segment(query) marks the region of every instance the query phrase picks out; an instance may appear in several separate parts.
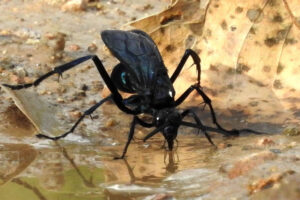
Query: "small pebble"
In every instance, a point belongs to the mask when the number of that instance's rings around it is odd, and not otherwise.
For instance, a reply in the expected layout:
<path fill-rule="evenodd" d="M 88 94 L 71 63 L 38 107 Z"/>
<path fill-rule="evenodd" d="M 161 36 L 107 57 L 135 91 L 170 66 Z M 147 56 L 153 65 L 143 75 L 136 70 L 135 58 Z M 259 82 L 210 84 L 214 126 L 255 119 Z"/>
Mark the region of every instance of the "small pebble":
<path fill-rule="evenodd" d="M 40 43 L 40 39 L 32 39 L 30 38 L 26 40 L 25 43 L 29 45 L 35 45 Z"/>
<path fill-rule="evenodd" d="M 92 105 L 94 105 L 98 102 L 96 100 L 92 100 L 87 104 Z"/>
<path fill-rule="evenodd" d="M 32 78 L 28 77 L 24 77 L 24 81 L 25 83 L 29 83 L 33 82 Z"/>
<path fill-rule="evenodd" d="M 80 46 L 76 44 L 73 44 L 69 46 L 68 49 L 68 50 L 73 52 L 76 51 L 80 50 Z"/>
<path fill-rule="evenodd" d="M 63 99 L 59 97 L 55 100 L 59 103 L 64 103 L 65 102 L 64 99 Z"/>
<path fill-rule="evenodd" d="M 146 5 L 139 7 L 136 8 L 137 11 L 144 11 L 155 8 L 150 4 L 146 4 Z"/>
<path fill-rule="evenodd" d="M 70 111 L 69 114 L 70 118 L 74 120 L 76 120 L 82 116 L 82 113 L 79 111 Z"/>
<path fill-rule="evenodd" d="M 88 51 L 91 52 L 95 52 L 98 48 L 95 43 L 93 43 L 88 46 Z"/>
<path fill-rule="evenodd" d="M 53 54 L 50 58 L 53 62 L 55 62 L 62 59 L 63 57 L 63 53 L 61 52 L 57 52 Z"/>
<path fill-rule="evenodd" d="M 59 95 L 60 95 L 64 94 L 67 90 L 65 87 L 61 86 L 57 88 L 56 91 Z"/>
<path fill-rule="evenodd" d="M 61 10 L 64 11 L 82 11 L 86 9 L 87 5 L 86 1 L 84 0 L 71 0 L 62 5 Z"/>
<path fill-rule="evenodd" d="M 80 98 L 85 97 L 86 97 L 86 95 L 85 91 L 78 91 L 80 92 L 77 92 L 73 95 Z"/>
<path fill-rule="evenodd" d="M 113 119 L 111 118 L 107 120 L 105 124 L 105 126 L 108 127 L 106 128 L 111 127 L 116 125 L 116 121 Z"/>
<path fill-rule="evenodd" d="M 19 84 L 23 81 L 22 80 L 19 76 L 12 74 L 10 76 L 10 81 L 15 84 Z"/>
<path fill-rule="evenodd" d="M 144 131 L 138 130 L 140 131 L 136 131 L 135 136 L 135 137 L 140 138 L 142 138 L 146 135 L 142 132 Z"/>
<path fill-rule="evenodd" d="M 37 94 L 42 95 L 44 95 L 48 92 L 45 90 L 41 90 L 37 92 L 39 93 Z"/>
<path fill-rule="evenodd" d="M 125 16 L 126 14 L 127 13 L 119 8 L 117 8 L 116 11 L 120 16 Z"/>
<path fill-rule="evenodd" d="M 268 138 L 262 138 L 258 140 L 257 145 L 260 146 L 268 146 L 276 144 L 275 143 L 272 139 Z"/>
<path fill-rule="evenodd" d="M 294 141 L 290 143 L 287 145 L 287 147 L 292 148 L 296 146 L 297 144 L 298 143 Z"/>
<path fill-rule="evenodd" d="M 231 144 L 221 143 L 220 143 L 217 145 L 218 149 L 223 149 L 233 146 Z"/>
<path fill-rule="evenodd" d="M 87 85 L 85 84 L 83 84 L 80 86 L 81 90 L 86 91 L 89 89 Z"/>
<path fill-rule="evenodd" d="M 22 77 L 24 77 L 28 75 L 27 71 L 23 68 L 18 67 L 14 69 L 14 70 L 17 75 L 17 76 Z"/>

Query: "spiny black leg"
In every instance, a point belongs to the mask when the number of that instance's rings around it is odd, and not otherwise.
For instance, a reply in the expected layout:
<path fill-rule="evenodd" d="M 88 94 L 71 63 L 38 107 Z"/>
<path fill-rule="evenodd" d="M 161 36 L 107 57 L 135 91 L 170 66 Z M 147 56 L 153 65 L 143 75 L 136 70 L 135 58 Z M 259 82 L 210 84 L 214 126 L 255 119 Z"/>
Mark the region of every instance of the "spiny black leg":
<path fill-rule="evenodd" d="M 195 86 L 196 91 L 197 89 L 198 94 L 200 94 L 204 100 L 205 104 L 207 104 L 209 106 L 212 118 L 213 123 L 216 124 L 217 127 L 222 130 L 229 133 L 229 134 L 234 135 L 239 135 L 239 131 L 235 129 L 229 130 L 224 129 L 217 121 L 215 113 L 213 108 L 212 105 L 210 98 L 199 88 L 201 87 Z"/>
<path fill-rule="evenodd" d="M 112 93 L 112 97 L 119 109 L 128 114 L 140 114 L 136 111 L 130 109 L 124 105 L 122 96 L 121 95 L 108 74 L 105 69 L 100 59 L 95 55 L 89 55 L 77 59 L 65 64 L 59 66 L 54 68 L 54 70 L 47 73 L 43 75 L 32 83 L 15 85 L 3 84 L 5 86 L 10 88 L 14 90 L 18 90 L 23 88 L 27 88 L 33 86 L 37 86 L 44 80 L 50 76 L 54 74 L 62 75 L 62 73 L 86 61 L 90 59 L 92 59 L 102 78 L 105 83 L 111 92 Z"/>
<path fill-rule="evenodd" d="M 113 158 L 115 159 L 124 159 L 126 153 L 129 145 L 131 141 L 133 138 L 135 127 L 136 124 L 138 123 L 137 116 L 134 116 L 133 120 L 131 124 L 130 131 L 128 135 L 128 139 L 125 146 L 123 151 L 122 156 L 118 157 Z"/>
<path fill-rule="evenodd" d="M 127 151 L 128 147 L 130 143 L 133 138 L 135 126 L 137 123 L 143 126 L 140 122 L 144 123 L 146 123 L 140 120 L 142 119 L 140 119 L 136 116 L 135 116 L 132 122 L 127 142 L 124 148 L 122 156 L 118 157 L 115 157 L 115 159 L 122 159 L 124 158 Z M 161 128 L 158 128 L 153 131 L 146 136 L 143 140 L 144 142 L 148 139 L 153 136 L 160 131 L 162 131 L 164 127 L 159 127 Z M 154 126 L 152 125 L 150 126 L 148 127 L 150 127 Z M 147 127 L 146 125 L 145 127 Z"/>
<path fill-rule="evenodd" d="M 128 114 L 134 114 L 132 115 L 140 114 L 138 111 L 132 110 L 125 106 L 123 102 L 123 98 L 114 84 L 104 67 L 100 59 L 95 55 L 91 56 L 91 57 L 103 80 L 104 81 L 111 92 L 112 93 L 112 97 L 115 103 L 119 109 Z"/>
<path fill-rule="evenodd" d="M 183 119 L 186 115 L 191 114 L 192 114 L 194 119 L 199 127 L 198 132 L 200 128 L 204 134 L 209 142 L 214 146 L 215 146 L 215 145 L 211 139 L 211 138 L 207 132 L 206 133 L 206 129 L 205 127 L 201 122 L 201 121 L 194 111 L 190 110 L 185 110 L 181 115 Z"/>
<path fill-rule="evenodd" d="M 164 126 L 160 126 L 162 127 L 157 128 L 148 134 L 143 140 L 145 143 L 146 141 L 147 140 L 156 134 L 161 131 L 166 127 Z"/>
<path fill-rule="evenodd" d="M 134 116 L 133 121 L 132 120 L 130 131 L 128 135 L 128 139 L 126 144 L 124 148 L 122 156 L 113 158 L 116 159 L 122 159 L 124 158 L 127 151 L 128 147 L 130 143 L 133 138 L 135 127 L 136 124 L 138 124 L 144 127 L 145 127 L 149 128 L 155 126 L 151 123 L 152 124 L 145 122 L 138 117 L 139 116 Z"/>
<path fill-rule="evenodd" d="M 198 75 L 197 80 L 197 84 L 200 85 L 201 73 L 201 67 L 200 63 L 201 61 L 199 57 L 196 52 L 195 52 L 191 49 L 187 49 L 184 54 L 181 60 L 176 69 L 172 75 L 170 79 L 173 84 L 174 82 L 180 73 L 189 56 L 191 56 L 193 59 L 196 66 Z"/>
<path fill-rule="evenodd" d="M 232 130 L 227 130 L 220 126 L 216 119 L 215 113 L 211 103 L 211 101 L 207 95 L 202 91 L 200 87 L 201 71 L 201 67 L 200 63 L 201 61 L 197 53 L 190 49 L 187 49 L 174 73 L 172 75 L 170 79 L 172 83 L 176 80 L 189 56 L 192 56 L 193 59 L 195 64 L 196 64 L 198 75 L 197 79 L 197 83 L 186 90 L 175 102 L 175 107 L 181 104 L 188 96 L 192 91 L 196 89 L 199 94 L 201 95 L 204 100 L 205 104 L 209 105 L 213 121 L 214 124 L 220 129 L 230 134 L 231 135 L 238 135 L 239 131 L 234 129 Z"/>
<path fill-rule="evenodd" d="M 54 68 L 55 69 L 43 75 L 33 82 L 32 83 L 24 84 L 12 85 L 6 84 L 2 84 L 5 86 L 10 88 L 14 90 L 17 90 L 30 87 L 33 86 L 38 86 L 42 81 L 51 76 L 55 74 L 57 74 L 61 77 L 62 73 L 80 64 L 85 61 L 89 60 L 92 57 L 90 56 L 86 56 L 77 59 L 65 64 L 59 66 Z"/>
<path fill-rule="evenodd" d="M 205 126 L 203 124 L 203 126 L 206 130 L 207 131 L 214 132 L 222 134 L 226 136 L 228 136 L 228 133 L 225 131 L 218 128 L 216 128 Z M 198 124 L 190 123 L 191 122 L 182 121 L 180 125 L 196 128 L 200 128 Z M 256 134 L 268 134 L 264 132 L 260 132 L 250 129 L 240 129 L 238 130 L 240 133 L 244 132 L 248 132 Z"/>
<path fill-rule="evenodd" d="M 58 139 L 66 137 L 69 134 L 73 132 L 78 125 L 84 118 L 85 116 L 90 115 L 99 107 L 105 102 L 113 98 L 112 97 L 111 95 L 103 99 L 94 105 L 84 112 L 84 113 L 76 122 L 72 127 L 70 130 L 63 134 L 59 136 L 53 137 L 42 134 L 35 135 L 39 138 L 44 138 L 52 140 L 58 140 Z"/>
<path fill-rule="evenodd" d="M 193 117 L 197 124 L 201 125 L 202 127 L 203 125 L 201 121 L 195 113 L 196 112 L 191 111 L 193 110 L 188 109 L 183 112 L 181 114 L 182 119 L 186 116 L 191 113 L 193 116 Z M 198 133 L 199 135 L 199 130 L 201 129 L 198 129 Z"/>
<path fill-rule="evenodd" d="M 224 131 L 217 128 L 205 126 L 203 124 L 203 126 L 206 130 L 207 131 L 213 132 L 220 133 L 224 135 L 228 135 L 228 133 Z M 183 121 L 179 124 L 181 125 L 195 128 L 200 129 L 200 126 L 197 124 L 196 124 L 189 122 Z M 246 129 L 242 129 L 241 131 L 246 131 Z"/>
<path fill-rule="evenodd" d="M 215 113 L 213 108 L 211 102 L 210 98 L 201 90 L 199 85 L 197 84 L 190 86 L 190 88 L 189 88 L 175 101 L 175 105 L 176 107 L 182 103 L 189 95 L 192 91 L 196 90 L 198 93 L 203 99 L 206 105 L 207 104 L 209 106 L 212 118 L 213 123 L 216 124 L 217 127 L 223 131 L 226 132 L 230 135 L 238 135 L 239 133 L 239 131 L 235 129 L 229 130 L 224 129 L 217 121 Z"/>
<path fill-rule="evenodd" d="M 148 128 L 150 128 L 154 126 L 154 123 L 148 123 L 142 120 L 138 117 L 136 115 L 137 122 L 142 126 Z"/>
<path fill-rule="evenodd" d="M 182 103 L 189 95 L 191 92 L 195 90 L 195 86 L 197 85 L 194 85 L 190 86 L 176 101 L 175 102 L 175 107 L 176 107 Z"/>

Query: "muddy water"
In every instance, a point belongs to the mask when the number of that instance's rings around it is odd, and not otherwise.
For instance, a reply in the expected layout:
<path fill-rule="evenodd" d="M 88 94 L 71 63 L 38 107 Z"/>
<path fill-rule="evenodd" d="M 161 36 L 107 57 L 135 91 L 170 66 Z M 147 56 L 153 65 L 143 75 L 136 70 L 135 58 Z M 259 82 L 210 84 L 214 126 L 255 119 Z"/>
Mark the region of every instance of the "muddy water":
<path fill-rule="evenodd" d="M 195 129 L 180 128 L 175 150 L 171 152 L 165 150 L 162 136 L 156 136 L 145 143 L 141 140 L 150 130 L 137 128 L 135 139 L 130 146 L 125 160 L 114 160 L 113 158 L 121 154 L 125 143 L 131 117 L 122 114 L 112 105 L 108 105 L 100 112 L 107 113 L 108 108 L 112 113 L 108 116 L 116 119 L 115 125 L 103 126 L 94 134 L 87 136 L 85 131 L 79 131 L 63 140 L 56 142 L 51 142 L 34 138 L 29 130 L 23 127 L 26 132 L 14 135 L 2 132 L 0 149 L 1 167 L 0 172 L 1 176 L 0 199 L 169 199 L 227 199 L 231 198 L 242 199 L 266 199 L 270 190 L 276 193 L 286 192 L 291 199 L 300 197 L 296 186 L 293 190 L 283 184 L 297 184 L 300 160 L 298 153 L 300 149 L 299 144 L 300 140 L 299 136 L 287 136 L 277 133 L 259 135 L 243 134 L 239 137 L 225 138 L 217 134 L 211 134 L 217 148 L 209 144 L 203 134 L 197 135 Z M 15 133 L 21 132 L 22 127 L 18 127 L 20 116 L 13 118 L 9 112 L 3 112 L 1 117 L 9 116 L 10 132 Z M 266 189 L 256 189 L 260 192 L 253 192 L 251 186 L 259 182 L 274 176 L 281 178 L 265 185 Z M 234 121 L 224 116 L 219 116 L 225 126 Z M 252 128 L 257 129 L 261 128 L 261 124 L 251 124 Z M 268 130 L 275 130 L 274 126 Z M 89 118 L 84 121 L 93 121 Z M 267 124 L 263 128 L 268 129 Z M 30 122 L 26 122 L 29 127 Z M 240 123 L 241 126 L 246 124 Z"/>
<path fill-rule="evenodd" d="M 33 137 L 38 131 L 35 125 L 18 109 L 6 91 L 0 90 L 0 200 L 25 199 L 126 199 L 275 199 L 299 199 L 299 166 L 300 162 L 299 151 L 299 130 L 292 128 L 284 132 L 286 123 L 264 123 L 259 121 L 247 122 L 247 117 L 241 113 L 217 110 L 218 117 L 221 124 L 228 128 L 250 128 L 267 133 L 261 135 L 243 134 L 239 137 L 225 138 L 212 132 L 212 138 L 218 148 L 211 146 L 202 134 L 198 135 L 195 129 L 181 128 L 175 150 L 169 153 L 163 146 L 163 139 L 159 134 L 144 144 L 141 139 L 151 130 L 141 128 L 137 128 L 134 142 L 130 145 L 126 160 L 114 160 L 113 158 L 121 154 L 125 143 L 131 118 L 121 112 L 112 104 L 107 104 L 93 114 L 94 120 L 87 118 L 80 124 L 75 133 L 58 142 L 51 142 Z M 88 48 L 94 42 L 98 47 L 93 53 L 99 55 L 109 70 L 115 62 L 106 50 L 102 48 L 99 31 L 109 28 L 118 28 L 135 18 L 143 17 L 149 14 L 157 12 L 166 6 L 166 2 L 153 1 L 149 7 L 144 1 L 100 1 L 103 9 L 98 10 L 91 6 L 86 10 L 78 12 L 62 12 L 59 1 L 43 1 L 39 0 L 27 2 L 14 0 L 0 2 L 0 18 L 1 82 L 18 83 L 14 76 L 32 79 L 60 64 L 89 53 Z M 38 88 L 30 90 L 33 97 L 41 97 L 43 101 L 55 106 L 60 113 L 45 113 L 61 123 L 60 130 L 65 131 L 72 126 L 78 116 L 75 112 L 82 112 L 101 98 L 99 94 L 103 86 L 90 62 L 63 75 L 63 79 L 58 84 L 57 77 L 50 78 Z M 195 110 L 205 124 L 211 125 L 209 113 L 200 109 L 198 103 L 184 105 Z M 65 46 L 61 52 L 57 43 L 63 39 L 59 32 L 65 33 Z M 41 112 L 41 106 L 37 104 L 26 109 Z M 87 86 L 88 90 L 83 90 L 83 84 Z"/>
<path fill-rule="evenodd" d="M 177 149 L 171 153 L 160 148 L 162 141 L 158 138 L 150 141 L 148 147 L 139 142 L 131 145 L 126 160 L 113 160 L 112 157 L 121 153 L 122 147 L 94 145 L 88 144 L 44 144 L 34 143 L 36 145 L 1 143 L 1 184 L 0 193 L 2 199 L 145 199 L 150 198 L 158 194 L 167 194 L 178 199 L 184 199 L 206 196 L 205 200 L 226 197 L 249 198 L 248 186 L 251 182 L 274 173 L 282 173 L 288 170 L 299 171 L 299 158 L 297 159 L 298 148 L 289 147 L 291 140 L 280 141 L 275 135 L 272 139 L 284 143 L 267 148 L 258 147 L 252 144 L 257 142 L 258 137 L 242 137 L 231 140 L 226 144 L 232 146 L 217 150 L 209 145 L 205 139 L 190 135 L 180 137 Z M 268 152 L 275 156 L 267 162 L 262 164 L 255 171 L 251 171 L 245 176 L 230 177 L 227 173 L 233 163 L 239 158 L 261 152 Z M 215 138 L 215 142 L 219 143 L 225 141 Z M 289 162 L 288 166 L 282 166 L 282 162 Z"/>

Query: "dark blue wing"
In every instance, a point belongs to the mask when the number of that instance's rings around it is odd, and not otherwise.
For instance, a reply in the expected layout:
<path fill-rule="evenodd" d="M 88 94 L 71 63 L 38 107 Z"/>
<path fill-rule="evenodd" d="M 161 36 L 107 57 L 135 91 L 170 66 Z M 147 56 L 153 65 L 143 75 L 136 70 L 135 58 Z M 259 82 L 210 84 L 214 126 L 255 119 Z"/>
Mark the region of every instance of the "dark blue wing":
<path fill-rule="evenodd" d="M 133 86 L 137 93 L 142 94 L 149 94 L 154 96 L 154 100 L 164 99 L 166 96 L 173 97 L 175 93 L 172 84 L 169 79 L 166 68 L 164 64 L 161 56 L 155 44 L 151 38 L 145 32 L 138 30 L 127 31 L 115 30 L 106 30 L 101 33 L 102 40 L 112 53 L 122 64 L 126 69 L 134 78 L 135 85 Z"/>

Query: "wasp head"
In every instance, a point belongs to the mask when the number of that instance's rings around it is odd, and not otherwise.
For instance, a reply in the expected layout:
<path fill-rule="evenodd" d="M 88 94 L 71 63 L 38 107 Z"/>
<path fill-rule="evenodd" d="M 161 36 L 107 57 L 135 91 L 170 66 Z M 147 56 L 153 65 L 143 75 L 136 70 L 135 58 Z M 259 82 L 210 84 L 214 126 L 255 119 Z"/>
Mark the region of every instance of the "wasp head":
<path fill-rule="evenodd" d="M 162 131 L 165 138 L 168 144 L 168 149 L 171 150 L 173 149 L 174 141 L 176 139 L 179 126 L 182 119 L 182 118 L 179 112 L 173 109 L 167 109 L 159 112 L 156 118 L 156 125 L 159 126 L 164 126 L 164 128 Z"/>

